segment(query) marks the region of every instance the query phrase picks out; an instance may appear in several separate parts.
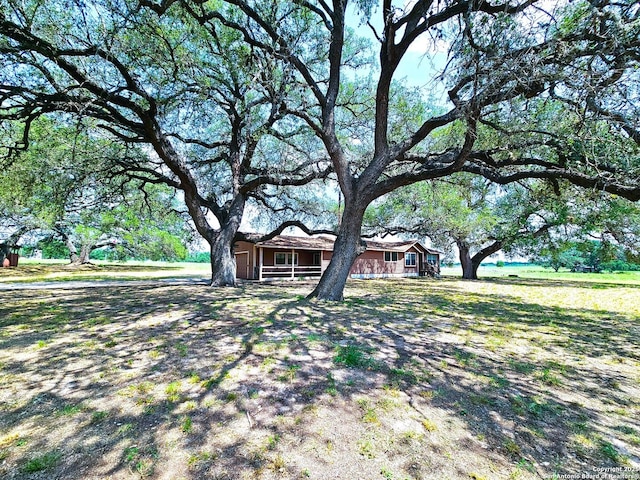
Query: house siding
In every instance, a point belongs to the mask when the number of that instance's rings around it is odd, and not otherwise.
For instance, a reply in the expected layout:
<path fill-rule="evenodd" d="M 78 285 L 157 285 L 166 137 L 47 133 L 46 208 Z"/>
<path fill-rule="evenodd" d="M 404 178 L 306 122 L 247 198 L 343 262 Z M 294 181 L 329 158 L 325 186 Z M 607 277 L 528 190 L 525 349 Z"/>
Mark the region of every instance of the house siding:
<path fill-rule="evenodd" d="M 236 262 L 236 277 L 240 279 L 254 280 L 258 279 L 257 267 L 260 265 L 260 250 L 262 250 L 262 265 L 265 267 L 275 267 L 275 253 L 280 252 L 291 253 L 293 249 L 298 256 L 298 266 L 314 266 L 314 255 L 320 253 L 320 265 L 323 270 L 327 267 L 331 259 L 332 255 L 332 251 L 310 250 L 300 250 L 295 248 L 279 247 L 257 247 L 254 243 L 243 241 L 239 241 L 234 244 L 234 254 Z M 283 272 L 279 277 L 287 274 Z"/>
<path fill-rule="evenodd" d="M 328 266 L 331 260 L 333 253 L 332 251 L 328 251 L 324 250 L 326 251 L 322 251 L 322 255 L 321 260 L 322 268 L 323 272 Z"/>
<path fill-rule="evenodd" d="M 366 251 L 358 257 L 356 259 L 350 271 L 351 278 L 373 278 L 398 277 L 419 276 L 418 266 L 420 261 L 421 253 L 414 246 L 406 252 L 412 252 L 417 254 L 417 265 L 414 267 L 405 267 L 405 252 L 397 252 L 398 260 L 388 262 L 384 260 L 385 251 Z"/>
<path fill-rule="evenodd" d="M 298 263 L 295 274 L 292 273 L 291 278 L 297 276 L 317 275 L 328 267 L 332 257 L 333 252 L 325 246 L 314 249 L 307 248 L 303 249 L 284 246 L 259 246 L 247 241 L 242 241 L 234 243 L 234 250 L 236 261 L 237 278 L 242 279 L 255 280 L 259 278 L 259 266 L 262 260 L 262 267 L 271 267 L 264 270 L 262 278 L 281 278 L 289 276 L 287 272 L 275 267 L 275 252 L 289 252 L 295 251 L 298 255 Z M 350 272 L 351 278 L 375 278 L 420 276 L 420 265 L 427 261 L 427 253 L 420 245 L 408 247 L 407 252 L 399 251 L 397 246 L 391 245 L 387 251 L 397 253 L 398 260 L 388 262 L 384 260 L 385 252 L 384 247 L 378 243 L 375 250 L 367 250 L 355 260 Z M 416 253 L 416 267 L 405 267 L 405 256 L 406 252 Z M 312 268 L 316 259 L 316 266 L 322 268 L 317 270 Z M 320 254 L 320 265 L 317 265 L 317 254 Z M 262 250 L 262 258 L 259 255 Z M 437 259 L 439 265 L 439 255 Z"/>

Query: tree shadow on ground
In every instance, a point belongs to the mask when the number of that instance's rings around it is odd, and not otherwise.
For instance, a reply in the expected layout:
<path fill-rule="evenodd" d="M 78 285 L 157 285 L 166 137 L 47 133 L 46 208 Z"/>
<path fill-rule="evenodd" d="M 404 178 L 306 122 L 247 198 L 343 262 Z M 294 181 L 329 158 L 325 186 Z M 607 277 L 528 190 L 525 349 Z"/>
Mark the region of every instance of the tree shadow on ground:
<path fill-rule="evenodd" d="M 449 478 L 507 478 L 515 473 L 525 478 L 617 465 L 638 458 L 638 383 L 631 373 L 639 358 L 636 344 L 638 322 L 614 311 L 559 309 L 509 296 L 461 292 L 458 282 L 415 281 L 352 284 L 343 304 L 305 300 L 306 285 L 246 285 L 237 289 L 205 289 L 193 286 L 117 287 L 15 294 L 13 301 L 0 306 L 0 408 L 0 454 L 5 462 L 0 472 L 8 478 L 32 478 L 44 472 L 52 478 L 382 478 L 386 477 Z"/>

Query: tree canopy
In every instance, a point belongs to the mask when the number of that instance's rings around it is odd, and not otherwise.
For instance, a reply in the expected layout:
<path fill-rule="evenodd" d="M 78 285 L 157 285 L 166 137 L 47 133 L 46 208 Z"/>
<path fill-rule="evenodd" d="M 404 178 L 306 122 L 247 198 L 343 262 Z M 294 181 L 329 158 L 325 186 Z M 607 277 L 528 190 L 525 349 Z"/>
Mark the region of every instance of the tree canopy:
<path fill-rule="evenodd" d="M 634 3 L 582 2 L 576 4 L 528 2 L 417 1 L 407 5 L 385 0 L 378 10 L 372 2 L 359 2 L 366 20 L 370 21 L 377 39 L 378 64 L 369 103 L 372 112 L 371 151 L 356 152 L 340 133 L 337 120 L 350 66 L 347 60 L 347 1 L 282 3 L 260 2 L 256 4 L 237 0 L 230 1 L 253 22 L 248 26 L 235 24 L 247 43 L 288 61 L 295 69 L 301 83 L 315 103 L 304 118 L 321 139 L 331 159 L 346 203 L 331 263 L 311 296 L 339 300 L 353 260 L 363 250 L 360 241 L 362 219 L 367 206 L 375 199 L 399 187 L 422 180 L 447 176 L 459 170 L 475 173 L 504 184 L 525 178 L 565 179 L 583 187 L 601 189 L 634 200 L 639 198 L 637 161 L 637 88 L 622 88 L 631 81 L 637 85 L 638 43 L 637 7 Z M 397 69 L 410 47 L 422 41 L 430 46 L 425 56 L 434 60 L 442 46 L 448 50 L 448 63 L 444 71 L 423 71 L 429 88 L 446 90 L 448 98 L 439 110 L 426 112 L 417 124 L 399 132 L 393 128 L 395 113 L 391 92 Z M 321 43 L 327 46 L 322 69 L 308 62 L 298 44 L 291 42 L 290 23 L 279 21 L 291 11 L 301 11 L 315 19 Z M 592 150 L 595 140 L 588 132 L 607 127 L 617 148 L 606 151 L 619 153 L 602 158 Z M 214 17 L 226 20 L 205 3 L 194 9 L 201 20 Z M 561 125 L 562 120 L 584 125 L 576 134 Z M 445 128 L 447 141 L 433 141 Z M 549 114 L 545 118 L 536 113 L 536 106 Z M 594 92 L 606 94 L 600 99 Z"/>
<path fill-rule="evenodd" d="M 7 155 L 29 146 L 32 122 L 44 115 L 92 118 L 96 127 L 124 144 L 146 146 L 152 154 L 138 158 L 128 157 L 119 160 L 120 174 L 145 183 L 163 183 L 182 191 L 188 211 L 198 232 L 211 245 L 212 285 L 231 285 L 236 283 L 232 247 L 248 199 L 267 204 L 273 195 L 270 186 L 302 185 L 327 173 L 327 168 L 320 166 L 313 140 L 306 139 L 295 118 L 286 116 L 285 99 L 290 99 L 290 66 L 245 44 L 236 30 L 214 22 L 200 23 L 188 13 L 188 4 L 159 13 L 136 2 L 113 3 L 109 0 L 70 4 L 64 9 L 56 2 L 15 2 L 8 0 L 0 3 L 0 52 L 6 67 L 0 75 L 0 118 L 22 122 L 23 128 L 16 145 L 7 145 Z"/>
<path fill-rule="evenodd" d="M 378 234 L 411 234 L 429 238 L 434 246 L 448 252 L 455 246 L 459 255 L 463 278 L 476 279 L 479 264 L 488 257 L 500 251 L 507 253 L 517 252 L 531 245 L 538 244 L 556 228 L 568 224 L 568 209 L 547 183 L 539 180 L 522 181 L 502 187 L 477 176 L 458 172 L 444 180 L 424 182 L 397 190 L 383 198 L 381 202 L 369 209 L 365 217 L 365 227 Z"/>
<path fill-rule="evenodd" d="M 268 206 L 281 187 L 301 185 L 330 172 L 323 162 L 329 161 L 345 201 L 332 259 L 311 297 L 340 300 L 350 267 L 361 250 L 362 223 L 367 207 L 375 200 L 400 187 L 461 172 L 473 173 L 503 185 L 530 178 L 547 180 L 559 192 L 564 182 L 613 194 L 632 201 L 640 199 L 638 83 L 640 52 L 640 27 L 637 2 L 580 1 L 571 3 L 528 0 L 477 2 L 471 0 L 354 2 L 358 15 L 348 14 L 347 0 L 281 2 L 277 0 L 196 2 L 181 0 L 118 2 L 99 0 L 66 3 L 0 0 L 0 53 L 5 67 L 0 74 L 0 119 L 21 121 L 24 127 L 6 153 L 28 146 L 31 123 L 41 115 L 62 113 L 93 118 L 99 127 L 125 143 L 144 144 L 152 149 L 156 160 L 127 163 L 123 168 L 146 182 L 162 182 L 181 190 L 198 232 L 212 245 L 212 285 L 232 284 L 234 274 L 231 247 L 248 199 Z M 425 61 L 414 67 L 426 86 L 414 92 L 403 91 L 396 78 L 409 50 L 418 46 L 426 49 Z M 367 23 L 376 39 L 373 46 L 355 35 L 360 24 Z M 433 106 L 424 106 L 428 96 L 438 99 Z"/>
<path fill-rule="evenodd" d="M 32 238 L 53 237 L 65 243 L 72 263 L 87 263 L 92 250 L 107 246 L 144 256 L 144 250 L 155 244 L 162 248 L 164 259 L 177 259 L 185 256 L 190 232 L 183 217 L 176 209 L 177 200 L 174 193 L 165 186 L 148 186 L 143 190 L 124 176 L 117 174 L 118 164 L 129 158 L 142 158 L 145 154 L 137 148 L 129 148 L 125 145 L 104 138 L 92 137 L 82 121 L 65 125 L 43 117 L 36 120 L 31 128 L 29 149 L 17 153 L 12 159 L 11 166 L 0 175 L 3 187 L 0 193 L 0 202 L 4 214 L 0 220 L 0 225 L 6 230 L 14 232 L 14 241 L 30 232 Z"/>

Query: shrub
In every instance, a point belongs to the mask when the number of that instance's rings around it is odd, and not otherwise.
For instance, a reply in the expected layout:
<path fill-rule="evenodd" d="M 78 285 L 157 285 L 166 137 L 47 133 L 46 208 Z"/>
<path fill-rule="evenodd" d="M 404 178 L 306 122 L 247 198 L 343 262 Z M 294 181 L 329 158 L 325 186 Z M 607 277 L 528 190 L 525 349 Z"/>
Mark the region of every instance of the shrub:
<path fill-rule="evenodd" d="M 69 258 L 69 251 L 65 244 L 61 241 L 53 238 L 49 238 L 41 240 L 37 243 L 37 247 L 42 250 L 42 255 L 44 259 L 62 259 Z"/>
<path fill-rule="evenodd" d="M 196 253 L 191 253 L 187 256 L 185 260 L 186 262 L 199 263 L 209 263 L 210 261 L 210 253 L 208 252 L 194 252 Z"/>

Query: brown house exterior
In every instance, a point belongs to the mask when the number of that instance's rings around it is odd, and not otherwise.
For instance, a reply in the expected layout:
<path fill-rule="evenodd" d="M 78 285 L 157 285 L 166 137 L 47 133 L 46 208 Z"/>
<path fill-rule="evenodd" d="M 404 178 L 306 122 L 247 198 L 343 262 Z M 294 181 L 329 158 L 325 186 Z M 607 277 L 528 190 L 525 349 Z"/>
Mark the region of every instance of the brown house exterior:
<path fill-rule="evenodd" d="M 5 242 L 0 243 L 0 267 L 13 267 L 18 266 L 18 261 L 19 257 L 18 252 L 20 247 L 16 245 L 11 245 Z"/>
<path fill-rule="evenodd" d="M 325 236 L 311 237 L 280 236 L 264 242 L 240 241 L 234 244 L 237 278 L 252 280 L 305 278 L 321 276 L 331 260 L 333 250 L 334 238 Z M 367 250 L 356 259 L 350 273 L 351 278 L 369 278 L 402 277 L 425 275 L 429 271 L 440 272 L 440 252 L 426 247 L 417 241 L 392 242 L 366 241 Z"/>

